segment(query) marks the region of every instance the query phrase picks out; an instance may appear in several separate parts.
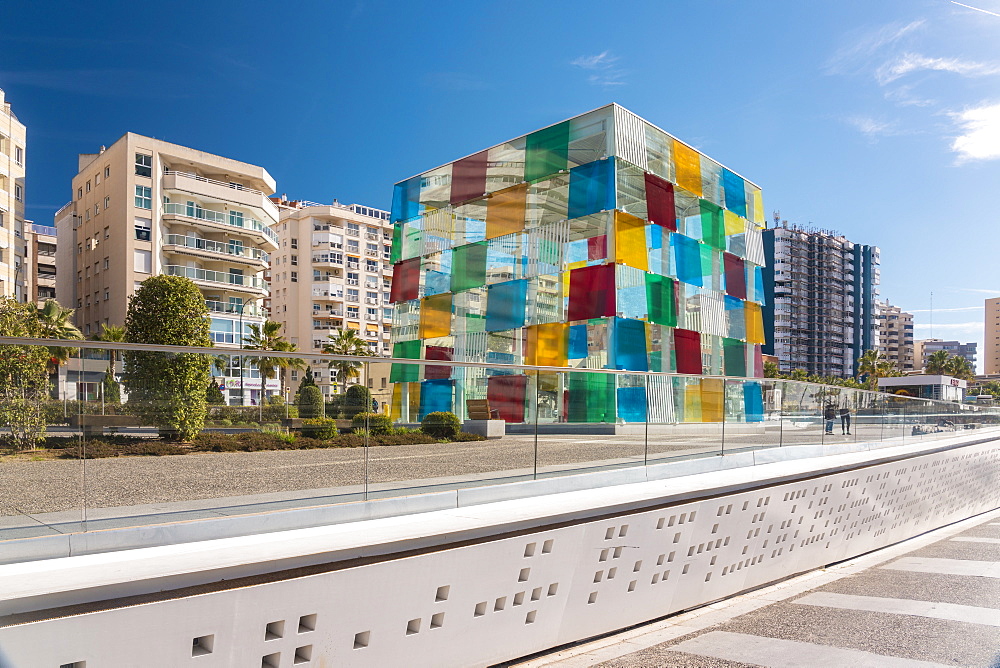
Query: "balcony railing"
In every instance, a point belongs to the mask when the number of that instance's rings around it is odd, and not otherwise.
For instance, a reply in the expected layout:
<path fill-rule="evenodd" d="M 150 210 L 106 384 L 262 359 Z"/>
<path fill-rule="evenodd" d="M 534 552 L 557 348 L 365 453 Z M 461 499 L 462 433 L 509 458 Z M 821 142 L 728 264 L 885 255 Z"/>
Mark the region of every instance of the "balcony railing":
<path fill-rule="evenodd" d="M 218 271 L 175 265 L 167 265 L 163 268 L 167 274 L 187 277 L 193 280 L 198 280 L 263 291 L 269 293 L 267 283 L 262 279 L 254 277 Z"/>
<path fill-rule="evenodd" d="M 251 231 L 259 233 L 278 245 L 278 238 L 276 233 L 269 227 L 259 220 L 244 216 L 232 216 L 225 212 L 218 212 L 198 206 L 189 206 L 184 203 L 164 203 L 163 208 L 163 213 L 182 216 Z"/>
<path fill-rule="evenodd" d="M 201 176 L 193 173 L 171 170 L 164 170 L 164 176 L 168 175 L 179 176 L 196 180 L 197 181 L 225 187 L 253 194 L 264 196 L 263 192 L 238 183 L 220 181 Z"/>
<path fill-rule="evenodd" d="M 169 234 L 164 237 L 164 245 L 174 245 L 204 251 L 249 259 L 266 263 L 270 260 L 268 254 L 258 249 L 245 247 L 238 244 L 220 242 L 184 235 Z"/>
<path fill-rule="evenodd" d="M 206 306 L 210 312 L 236 315 L 240 314 L 240 303 L 233 304 L 233 303 L 214 300 L 205 300 Z M 247 302 L 242 312 L 245 317 L 264 317 L 264 310 L 253 302 Z"/>

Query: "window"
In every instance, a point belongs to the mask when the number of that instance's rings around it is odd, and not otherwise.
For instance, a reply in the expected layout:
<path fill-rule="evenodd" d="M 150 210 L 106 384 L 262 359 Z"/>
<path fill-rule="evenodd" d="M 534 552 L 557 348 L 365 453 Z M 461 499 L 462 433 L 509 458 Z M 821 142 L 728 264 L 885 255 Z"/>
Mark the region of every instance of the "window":
<path fill-rule="evenodd" d="M 147 218 L 137 217 L 134 219 L 135 235 L 135 239 L 146 241 L 151 241 L 151 219 Z"/>
<path fill-rule="evenodd" d="M 91 181 L 87 180 L 85 189 L 87 193 L 91 192 Z"/>
<path fill-rule="evenodd" d="M 291 282 L 297 282 L 297 273 L 296 271 L 292 271 L 291 274 Z"/>
<path fill-rule="evenodd" d="M 95 184 L 95 185 L 99 185 L 101 181 L 100 180 L 101 176 L 100 173 L 96 173 L 94 178 Z"/>
<path fill-rule="evenodd" d="M 23 165 L 24 159 L 24 151 L 22 147 L 16 145 L 15 150 L 15 162 L 19 165 Z"/>
<path fill-rule="evenodd" d="M 99 204 L 95 204 L 94 207 L 94 216 L 97 217 L 95 216 L 99 215 L 100 210 L 100 206 Z"/>
<path fill-rule="evenodd" d="M 103 269 L 105 269 L 105 270 L 109 269 L 109 258 L 105 257 L 103 261 Z"/>
<path fill-rule="evenodd" d="M 110 202 L 110 198 L 111 197 L 107 196 L 104 199 L 104 206 L 105 210 L 109 208 Z"/>
<path fill-rule="evenodd" d="M 358 301 L 359 297 L 359 291 L 356 289 L 350 288 L 346 290 L 347 294 L 347 299 L 351 301 Z"/>
<path fill-rule="evenodd" d="M 136 249 L 134 252 L 134 271 L 142 273 L 151 273 L 151 263 L 152 255 L 150 250 L 140 250 Z"/>
<path fill-rule="evenodd" d="M 136 185 L 135 188 L 135 207 L 146 209 L 151 209 L 151 188 L 146 186 Z"/>
<path fill-rule="evenodd" d="M 110 293 L 108 289 L 106 289 L 104 293 L 104 301 L 108 301 L 110 296 Z"/>
<path fill-rule="evenodd" d="M 23 186 L 16 184 L 15 187 L 15 200 L 19 201 L 23 201 Z"/>
<path fill-rule="evenodd" d="M 109 227 L 105 227 L 104 230 L 104 234 L 103 238 L 105 239 L 109 239 L 110 235 L 109 231 Z"/>
<path fill-rule="evenodd" d="M 291 248 L 293 249 L 297 249 L 298 247 L 297 242 L 297 238 L 291 238 Z"/>
<path fill-rule="evenodd" d="M 110 166 L 106 166 L 104 169 L 104 175 L 105 179 L 109 178 L 110 174 Z"/>
<path fill-rule="evenodd" d="M 85 220 L 88 221 L 90 220 L 91 216 L 90 210 L 88 208 L 85 212 Z"/>
<path fill-rule="evenodd" d="M 152 157 L 151 155 L 136 153 L 135 156 L 135 174 L 138 176 L 151 177 Z"/>
<path fill-rule="evenodd" d="M 79 255 L 82 254 L 83 246 L 82 244 L 78 244 L 77 254 Z"/>
<path fill-rule="evenodd" d="M 83 190 L 81 186 L 79 189 L 78 187 L 78 199 L 81 199 L 83 196 Z"/>

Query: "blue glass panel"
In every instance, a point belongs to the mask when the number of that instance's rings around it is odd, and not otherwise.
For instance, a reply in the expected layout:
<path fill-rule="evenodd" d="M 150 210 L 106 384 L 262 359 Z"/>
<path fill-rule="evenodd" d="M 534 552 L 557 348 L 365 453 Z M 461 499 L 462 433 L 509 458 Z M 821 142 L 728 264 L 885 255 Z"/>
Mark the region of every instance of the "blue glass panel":
<path fill-rule="evenodd" d="M 765 305 L 765 294 L 762 267 L 754 267 L 754 289 L 755 297 L 754 301 L 762 305 Z"/>
<path fill-rule="evenodd" d="M 527 280 L 521 279 L 488 286 L 487 297 L 487 307 L 485 327 L 485 331 L 500 331 L 514 329 L 524 326 L 525 322 L 527 291 Z"/>
<path fill-rule="evenodd" d="M 574 325 L 569 327 L 568 357 L 571 359 L 579 359 L 586 358 L 588 354 L 587 325 Z"/>
<path fill-rule="evenodd" d="M 764 418 L 763 411 L 763 401 L 761 384 L 757 382 L 747 382 L 744 386 L 744 406 L 746 418 L 746 422 L 762 422 Z"/>
<path fill-rule="evenodd" d="M 570 176 L 568 218 L 575 218 L 603 211 L 615 210 L 615 191 L 614 162 L 613 157 L 581 165 L 570 170 Z"/>
<path fill-rule="evenodd" d="M 420 391 L 420 403 L 418 420 L 422 420 L 428 413 L 439 411 L 451 412 L 453 408 L 452 380 L 447 379 L 422 380 Z"/>
<path fill-rule="evenodd" d="M 622 387 L 617 389 L 617 416 L 627 422 L 645 422 L 647 419 L 647 411 L 646 392 L 644 387 Z"/>
<path fill-rule="evenodd" d="M 425 270 L 425 289 L 424 296 L 428 296 L 448 292 L 450 289 L 450 274 L 448 273 L 431 270 Z"/>
<path fill-rule="evenodd" d="M 669 262 L 669 242 L 670 231 L 665 227 L 658 225 L 649 225 L 645 228 L 647 236 L 647 244 L 649 251 L 648 269 L 652 273 L 666 276 L 670 275 Z"/>
<path fill-rule="evenodd" d="M 648 371 L 646 328 L 645 322 L 638 320 L 615 318 L 613 333 L 614 368 L 623 370 Z"/>
<path fill-rule="evenodd" d="M 725 208 L 736 213 L 745 218 L 747 217 L 746 188 L 744 179 L 727 169 L 723 168 L 722 173 L 723 186 L 725 194 Z"/>
<path fill-rule="evenodd" d="M 692 285 L 703 286 L 700 244 L 695 240 L 681 234 L 672 234 L 671 239 L 671 244 L 673 251 L 677 278 L 681 281 Z"/>
<path fill-rule="evenodd" d="M 420 212 L 420 206 L 419 202 L 421 178 L 418 176 L 396 184 L 394 189 L 391 218 L 392 222 L 406 220 L 416 217 Z"/>

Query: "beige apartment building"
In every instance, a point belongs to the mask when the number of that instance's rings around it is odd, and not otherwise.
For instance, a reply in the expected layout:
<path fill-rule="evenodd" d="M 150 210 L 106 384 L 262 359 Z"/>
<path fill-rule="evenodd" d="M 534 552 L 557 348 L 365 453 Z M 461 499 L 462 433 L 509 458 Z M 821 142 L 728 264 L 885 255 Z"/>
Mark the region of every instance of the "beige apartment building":
<path fill-rule="evenodd" d="M 876 315 L 878 330 L 878 350 L 903 373 L 914 372 L 915 364 L 913 315 L 902 311 L 900 307 L 891 305 L 888 300 L 882 302 L 876 300 Z"/>
<path fill-rule="evenodd" d="M 371 353 L 387 357 L 392 313 L 389 298 L 393 270 L 389 260 L 392 233 L 389 212 L 360 205 L 323 204 L 274 198 L 280 209 L 280 221 L 276 228 L 281 248 L 273 254 L 270 271 L 271 293 L 269 305 L 271 319 L 282 323 L 285 336 L 303 352 L 318 352 L 340 329 L 352 329 L 367 342 Z M 366 383 L 380 404 L 388 403 L 391 393 L 388 383 L 389 363 L 370 364 L 368 377 L 358 380 Z M 330 367 L 319 359 L 310 366 L 317 384 L 327 396 L 340 391 Z M 303 372 L 293 372 L 290 385 L 293 392 Z"/>
<path fill-rule="evenodd" d="M 25 220 L 24 229 L 25 253 L 25 266 L 24 273 L 27 279 L 26 292 L 27 301 L 35 302 L 39 307 L 48 299 L 59 299 L 56 290 L 57 265 L 56 261 L 57 241 L 57 232 L 56 227 L 36 224 Z"/>
<path fill-rule="evenodd" d="M 16 117 L 6 99 L 4 91 L 0 88 L 0 296 L 13 296 L 19 301 L 24 301 L 27 295 L 27 285 L 30 279 L 26 275 L 27 267 L 23 266 L 26 250 L 24 238 L 25 216 L 25 171 L 26 127 Z"/>
<path fill-rule="evenodd" d="M 985 357 L 984 373 L 988 375 L 1000 374 L 1000 297 L 985 299 L 984 359 Z"/>
<path fill-rule="evenodd" d="M 58 233 L 56 293 L 63 304 L 76 309 L 75 322 L 87 337 L 101 332 L 101 324 L 123 325 L 130 296 L 147 277 L 162 274 L 186 276 L 201 289 L 211 316 L 211 337 L 218 347 L 239 348 L 241 326 L 245 334 L 250 324 L 264 321 L 263 301 L 270 293 L 264 276 L 272 252 L 278 249 L 277 234 L 270 228 L 277 223 L 278 209 L 268 196 L 275 191 L 275 180 L 261 167 L 128 132 L 112 145 L 93 154 L 80 154 L 77 174 L 72 181 L 73 200 L 55 214 Z M 261 381 L 256 369 L 239 367 L 239 356 L 231 356 L 231 364 L 220 379 L 231 403 L 255 404 L 262 399 Z M 278 380 L 270 380 L 265 389 L 277 392 Z"/>

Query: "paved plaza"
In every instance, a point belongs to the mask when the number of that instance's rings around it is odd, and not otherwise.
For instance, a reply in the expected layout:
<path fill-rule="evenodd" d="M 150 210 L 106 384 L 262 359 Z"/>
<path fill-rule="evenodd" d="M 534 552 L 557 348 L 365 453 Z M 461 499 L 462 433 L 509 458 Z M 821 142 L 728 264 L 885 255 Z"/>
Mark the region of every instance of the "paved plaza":
<path fill-rule="evenodd" d="M 1000 509 L 828 568 L 811 572 L 787 581 L 615 635 L 514 664 L 519 668 L 659 668 L 803 668 L 933 668 L 948 666 L 994 668 L 1000 664 Z"/>

